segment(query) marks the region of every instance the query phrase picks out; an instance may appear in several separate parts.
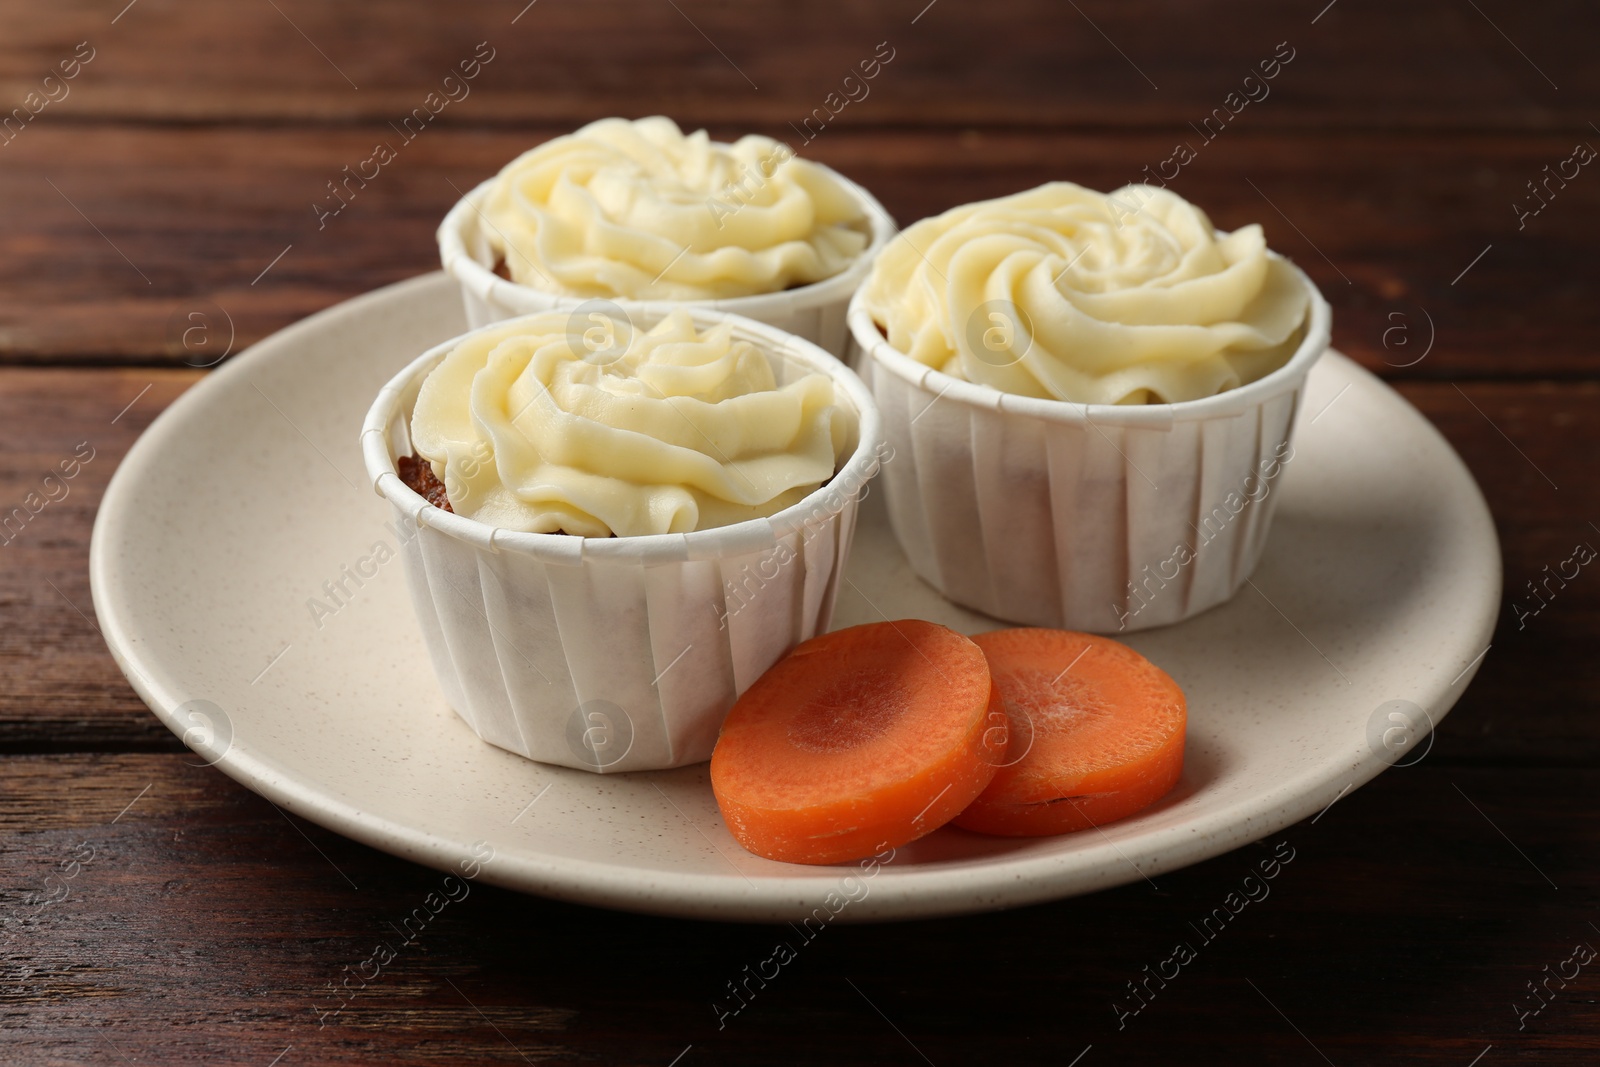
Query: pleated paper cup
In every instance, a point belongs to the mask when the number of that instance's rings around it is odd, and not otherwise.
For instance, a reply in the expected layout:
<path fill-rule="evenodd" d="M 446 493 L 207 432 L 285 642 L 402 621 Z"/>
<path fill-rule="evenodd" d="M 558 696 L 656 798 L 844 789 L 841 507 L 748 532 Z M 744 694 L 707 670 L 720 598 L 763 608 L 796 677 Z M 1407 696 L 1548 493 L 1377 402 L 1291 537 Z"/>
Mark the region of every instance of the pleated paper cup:
<path fill-rule="evenodd" d="M 891 347 L 858 296 L 851 306 L 853 359 L 879 406 L 892 459 L 884 464 L 882 478 L 892 527 L 915 572 L 950 600 L 1003 621 L 1103 633 L 1129 632 L 1179 622 L 1230 599 L 1245 582 L 1262 556 L 1277 498 L 1277 480 L 1294 461 L 1290 438 L 1308 371 L 1329 345 L 1331 310 L 1308 278 L 1296 271 L 1312 295 L 1305 338 L 1285 366 L 1254 382 L 1212 397 L 1166 405 L 1093 405 L 1018 396 L 942 374 Z"/>
<path fill-rule="evenodd" d="M 845 271 L 822 281 L 778 292 L 717 300 L 687 301 L 639 301 L 610 297 L 604 299 L 633 317 L 659 316 L 663 309 L 681 306 L 728 312 L 763 322 L 817 344 L 831 354 L 842 357 L 850 344 L 846 318 L 849 302 L 868 274 L 876 255 L 898 232 L 895 222 L 878 201 L 861 186 L 819 164 L 815 164 L 855 197 L 869 222 L 870 243 Z M 461 286 L 469 326 L 474 328 L 510 318 L 555 309 L 570 309 L 584 303 L 584 298 L 558 295 L 509 281 L 494 272 L 499 258 L 489 243 L 483 207 L 497 179 L 491 179 L 475 187 L 449 211 L 436 234 L 443 267 Z"/>
<path fill-rule="evenodd" d="M 402 550 L 414 607 L 445 699 L 483 740 L 537 761 L 606 773 L 669 768 L 709 760 L 720 725 L 737 697 L 789 648 L 827 630 L 855 527 L 858 499 L 878 468 L 882 447 L 881 422 L 870 394 L 856 375 L 817 346 L 766 325 L 707 309 L 690 309 L 700 329 L 730 319 L 736 337 L 754 343 L 771 361 L 779 386 L 816 371 L 832 379 L 838 403 L 856 414 L 857 429 L 831 481 L 796 504 L 768 518 L 683 534 L 599 538 L 506 531 L 433 507 L 401 481 L 396 458 L 411 455 L 410 419 L 423 379 L 464 337 L 441 344 L 418 358 L 383 388 L 363 424 L 362 445 L 367 472 L 410 535 Z M 645 329 L 657 319 L 641 316 L 633 324 Z"/>

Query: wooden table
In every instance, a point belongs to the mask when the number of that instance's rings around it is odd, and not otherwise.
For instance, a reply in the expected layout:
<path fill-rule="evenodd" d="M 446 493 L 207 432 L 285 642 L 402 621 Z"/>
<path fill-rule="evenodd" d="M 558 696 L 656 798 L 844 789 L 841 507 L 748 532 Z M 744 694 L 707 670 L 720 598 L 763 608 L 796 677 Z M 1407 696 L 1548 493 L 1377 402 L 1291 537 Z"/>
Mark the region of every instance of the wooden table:
<path fill-rule="evenodd" d="M 10 1064 L 893 1063 L 1594 1064 L 1600 1044 L 1600 967 L 1572 971 L 1574 945 L 1599 945 L 1600 576 L 1581 573 L 1535 614 L 1527 587 L 1583 543 L 1600 544 L 1596 257 L 1600 173 L 1550 180 L 1581 144 L 1600 144 L 1594 12 L 1541 0 L 1139 2 L 955 0 L 753 5 L 692 0 L 335 4 L 297 0 L 5 3 L 0 4 L 0 104 L 12 111 L 0 147 L 0 512 L 20 503 L 81 446 L 94 456 L 0 551 L 0 1061 Z M 479 887 L 335 1018 L 332 988 L 438 876 L 288 816 L 190 756 L 123 682 L 92 621 L 85 561 L 96 504 L 124 452 L 232 337 L 232 352 L 323 306 L 437 266 L 431 231 L 453 199 L 522 149 L 595 117 L 658 112 L 720 135 L 771 133 L 868 185 L 901 221 L 1059 177 L 1106 189 L 1162 168 L 1184 142 L 1193 154 L 1171 183 L 1226 228 L 1255 221 L 1320 284 L 1335 308 L 1335 344 L 1385 376 L 1447 435 L 1479 479 L 1504 541 L 1506 606 L 1483 669 L 1418 766 L 1393 770 L 1319 817 L 1203 865 L 1081 899 L 965 919 L 835 929 L 721 1030 L 711 1006 L 744 965 L 770 954 L 774 929 L 667 921 L 585 909 Z M 1135 1015 L 1129 990 L 1280 841 L 1297 856 L 1273 887 Z M 326 191 L 474 54 L 493 57 L 338 215 L 317 222 Z M 893 52 L 866 87 L 844 79 L 866 58 Z M 827 128 L 803 147 L 794 129 L 819 107 Z M 216 334 L 183 336 L 194 312 L 210 313 Z"/>

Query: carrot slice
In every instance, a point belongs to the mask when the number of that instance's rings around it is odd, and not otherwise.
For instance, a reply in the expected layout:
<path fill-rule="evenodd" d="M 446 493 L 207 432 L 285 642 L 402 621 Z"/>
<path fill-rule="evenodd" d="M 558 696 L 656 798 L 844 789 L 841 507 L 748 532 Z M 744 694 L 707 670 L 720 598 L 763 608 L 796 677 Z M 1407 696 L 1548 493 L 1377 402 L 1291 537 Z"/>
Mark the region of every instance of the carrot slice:
<path fill-rule="evenodd" d="M 710 764 L 711 785 L 730 831 L 747 850 L 770 859 L 807 864 L 841 863 L 903 845 L 948 822 L 985 788 L 1004 759 L 1005 739 L 989 715 L 1004 714 L 984 654 L 970 639 L 944 627 L 918 619 L 850 627 L 803 642 L 773 666 L 738 700 L 723 725 Z"/>
<path fill-rule="evenodd" d="M 1170 792 L 1182 772 L 1187 706 L 1181 688 L 1164 672 L 1126 645 L 1106 638 L 1076 632 L 1042 629 L 1010 629 L 981 634 L 974 639 L 987 656 L 1011 723 L 1010 751 L 991 783 L 953 823 L 966 829 L 1004 836 L 1043 836 L 1085 829 L 1128 816 Z"/>

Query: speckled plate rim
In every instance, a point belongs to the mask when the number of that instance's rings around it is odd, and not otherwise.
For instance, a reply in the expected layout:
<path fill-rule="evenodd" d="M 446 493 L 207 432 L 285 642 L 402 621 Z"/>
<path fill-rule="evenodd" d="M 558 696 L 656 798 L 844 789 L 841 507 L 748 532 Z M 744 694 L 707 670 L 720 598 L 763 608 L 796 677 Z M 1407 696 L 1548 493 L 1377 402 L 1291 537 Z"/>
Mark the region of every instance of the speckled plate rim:
<path fill-rule="evenodd" d="M 1298 822 L 1367 782 L 1391 764 L 1376 751 L 1320 764 L 1191 821 L 1152 828 L 1137 817 L 1100 830 L 1102 842 L 1059 854 L 999 857 L 966 866 L 881 867 L 868 895 L 834 921 L 899 920 L 984 911 L 1073 896 L 1146 878 L 1216 856 Z M 90 576 L 95 610 L 109 649 L 136 692 L 180 739 L 190 725 L 174 716 L 184 693 L 171 679 L 171 665 L 144 661 L 131 620 L 133 605 L 121 596 L 111 549 L 131 509 L 140 507 L 140 482 L 158 475 L 162 450 L 182 446 L 192 417 L 242 379 L 318 333 L 354 316 L 379 315 L 399 302 L 460 298 L 443 273 L 433 273 L 364 294 L 287 327 L 230 360 L 173 402 L 137 441 L 111 480 L 96 518 L 90 550 Z M 750 877 L 730 860 L 728 875 L 687 874 L 612 863 L 500 850 L 481 878 L 504 887 L 584 904 L 678 917 L 753 922 L 780 921 L 807 914 L 851 867 L 799 868 L 791 875 Z M 1492 632 L 1500 604 L 1501 562 L 1493 520 L 1469 470 L 1432 425 L 1388 386 L 1338 353 L 1330 351 L 1315 372 L 1348 378 L 1352 405 L 1385 403 L 1428 443 L 1433 476 L 1449 482 L 1473 529 L 1464 532 L 1479 546 L 1479 566 L 1454 580 L 1469 584 L 1474 612 L 1457 620 L 1463 639 L 1450 652 L 1464 667 L 1456 679 L 1417 690 L 1436 727 L 1476 673 Z M 384 817 L 337 796 L 329 784 L 237 745 L 214 764 L 224 773 L 289 811 L 370 846 L 437 869 L 453 869 L 482 835 L 469 826 L 450 836 Z M 1205 625 L 1205 615 L 1181 625 Z M 692 774 L 699 767 L 661 774 Z"/>

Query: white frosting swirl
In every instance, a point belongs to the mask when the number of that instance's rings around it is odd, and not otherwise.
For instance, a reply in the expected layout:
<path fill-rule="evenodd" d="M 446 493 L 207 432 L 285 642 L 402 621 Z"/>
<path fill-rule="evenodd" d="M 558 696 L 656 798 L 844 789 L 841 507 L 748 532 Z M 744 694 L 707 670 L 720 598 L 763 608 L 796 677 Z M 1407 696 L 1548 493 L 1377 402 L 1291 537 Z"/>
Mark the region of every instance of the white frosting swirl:
<path fill-rule="evenodd" d="M 879 256 L 863 291 L 863 301 L 895 349 L 951 375 L 1016 394 L 1094 404 L 1170 403 L 1201 398 L 1256 380 L 1288 362 L 1303 332 L 1310 300 L 1307 288 L 1286 261 L 1268 251 L 1260 225 L 1220 235 L 1202 211 L 1172 193 L 1148 186 L 1128 186 L 1107 196 L 1070 183 L 1051 183 L 1013 196 L 961 206 L 911 226 Z"/>
<path fill-rule="evenodd" d="M 856 197 L 823 168 L 796 157 L 788 145 L 754 134 L 729 145 L 712 143 L 704 130 L 685 136 L 669 118 L 653 117 L 638 120 L 604 119 L 528 151 L 502 169 L 483 208 L 484 235 L 519 284 L 567 296 L 667 300 L 721 299 L 774 292 L 823 280 L 845 270 L 868 245 L 868 220 Z"/>
<path fill-rule="evenodd" d="M 767 357 L 725 322 L 700 333 L 686 311 L 678 310 L 647 331 L 631 330 L 626 321 L 599 315 L 584 317 L 585 334 L 572 332 L 570 312 L 550 312 L 471 336 L 453 349 L 422 383 L 411 421 L 412 444 L 443 482 L 454 512 L 510 530 L 602 537 L 688 532 L 770 515 L 797 502 L 833 476 L 838 457 L 855 430 L 852 413 L 836 403 L 832 380 L 812 372 L 779 387 Z"/>

